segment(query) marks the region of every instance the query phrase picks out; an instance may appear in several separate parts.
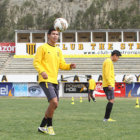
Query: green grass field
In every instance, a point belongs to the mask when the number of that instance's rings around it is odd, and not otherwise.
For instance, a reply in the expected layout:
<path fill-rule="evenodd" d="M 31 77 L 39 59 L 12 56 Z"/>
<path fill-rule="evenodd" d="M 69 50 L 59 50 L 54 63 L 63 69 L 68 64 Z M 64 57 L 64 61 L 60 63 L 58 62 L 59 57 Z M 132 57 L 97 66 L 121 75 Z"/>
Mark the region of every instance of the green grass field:
<path fill-rule="evenodd" d="M 106 102 L 107 104 L 106 98 L 97 98 L 97 103 L 89 102 L 84 98 L 82 103 L 79 102 L 79 98 L 75 98 L 75 104 L 71 105 L 71 98 L 60 98 L 59 107 L 55 112 L 53 124 L 56 136 L 51 136 L 37 132 L 37 129 L 44 115 L 44 112 L 48 105 L 46 98 L 18 98 L 0 97 L 0 140 L 136 140 L 140 139 L 140 108 L 135 109 L 136 98 L 116 98 L 116 102 L 115 102 L 111 116 L 112 118 L 117 120 L 117 122 L 102 122 L 105 110 Z"/>

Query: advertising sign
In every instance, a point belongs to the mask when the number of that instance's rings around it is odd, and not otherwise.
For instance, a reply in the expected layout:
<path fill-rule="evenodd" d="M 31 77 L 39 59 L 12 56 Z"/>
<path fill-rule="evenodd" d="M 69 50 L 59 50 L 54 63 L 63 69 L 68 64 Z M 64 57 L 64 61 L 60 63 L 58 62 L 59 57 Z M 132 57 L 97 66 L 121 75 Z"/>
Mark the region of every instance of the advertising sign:
<path fill-rule="evenodd" d="M 74 82 L 68 82 L 70 83 L 65 83 L 64 86 L 64 93 L 87 93 L 88 91 L 88 84 L 89 83 L 85 82 L 80 83 L 82 82 L 78 82 L 72 83 Z"/>
<path fill-rule="evenodd" d="M 14 91 L 13 84 L 11 83 L 0 83 L 0 96 L 14 96 Z"/>
<path fill-rule="evenodd" d="M 36 83 L 28 83 L 28 96 L 41 97 L 45 97 L 45 95 L 43 91 L 40 86 Z"/>
<path fill-rule="evenodd" d="M 64 93 L 88 93 L 88 83 L 86 82 L 81 83 L 81 82 L 74 83 L 72 82 L 68 82 L 70 83 L 65 83 L 64 86 Z M 121 82 L 117 82 L 115 85 L 114 94 L 115 92 L 115 97 L 125 97 L 125 83 Z M 101 82 L 97 82 L 96 85 L 95 91 L 94 92 L 95 96 L 100 97 L 104 97 L 105 95 L 104 90 L 103 92 L 102 84 Z"/>
<path fill-rule="evenodd" d="M 14 92 L 14 96 L 27 96 L 28 86 L 26 83 L 15 83 L 13 84 Z"/>
<path fill-rule="evenodd" d="M 4 52 L 15 53 L 15 43 L 0 43 L 0 52 Z"/>
<path fill-rule="evenodd" d="M 117 82 L 116 84 L 115 82 L 115 87 L 114 91 L 115 97 L 125 97 L 125 83 L 121 82 Z M 106 96 L 104 92 L 102 87 L 102 83 L 98 82 L 97 81 L 96 86 L 94 93 L 96 97 L 102 97 Z"/>
<path fill-rule="evenodd" d="M 140 97 L 140 83 L 132 83 L 130 84 L 126 84 L 126 97 Z"/>

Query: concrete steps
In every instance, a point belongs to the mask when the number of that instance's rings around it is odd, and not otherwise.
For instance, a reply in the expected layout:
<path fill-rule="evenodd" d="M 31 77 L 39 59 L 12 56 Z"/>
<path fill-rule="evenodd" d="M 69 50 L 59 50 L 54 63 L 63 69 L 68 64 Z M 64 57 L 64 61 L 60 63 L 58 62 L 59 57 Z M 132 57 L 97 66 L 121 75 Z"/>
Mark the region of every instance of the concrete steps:
<path fill-rule="evenodd" d="M 69 71 L 64 71 L 60 70 L 59 73 L 60 74 L 72 75 L 79 74 L 85 74 L 83 75 L 92 74 L 101 74 L 102 72 L 102 64 L 105 59 L 106 58 L 65 58 L 66 63 L 75 63 L 77 66 L 77 68 L 73 70 Z M 16 74 L 24 73 L 33 74 L 37 74 L 37 73 L 33 66 L 33 59 L 31 58 L 13 58 L 8 62 L 3 71 L 4 74 L 8 73 L 13 74 L 11 73 Z M 139 74 L 140 72 L 140 58 L 120 58 L 118 62 L 116 63 L 114 63 L 115 71 L 116 74 Z"/>

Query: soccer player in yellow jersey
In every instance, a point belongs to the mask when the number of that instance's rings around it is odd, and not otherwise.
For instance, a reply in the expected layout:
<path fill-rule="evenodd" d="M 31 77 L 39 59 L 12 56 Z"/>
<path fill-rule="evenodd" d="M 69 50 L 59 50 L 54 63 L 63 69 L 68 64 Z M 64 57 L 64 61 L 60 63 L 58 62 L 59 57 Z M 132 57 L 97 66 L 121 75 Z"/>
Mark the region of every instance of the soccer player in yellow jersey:
<path fill-rule="evenodd" d="M 41 87 L 46 95 L 48 99 L 49 105 L 45 113 L 45 115 L 40 125 L 40 127 L 38 127 L 38 131 L 41 132 L 46 133 L 51 135 L 55 135 L 55 133 L 52 126 L 52 120 L 55 109 L 58 107 L 59 94 L 58 93 L 58 84 L 57 80 L 58 72 L 59 69 L 66 70 L 70 70 L 77 67 L 76 66 L 75 64 L 66 64 L 66 63 L 63 57 L 62 51 L 56 45 L 57 40 L 58 42 L 59 35 L 58 31 L 57 31 L 53 28 L 48 31 L 48 43 L 41 45 L 37 50 L 34 60 L 33 64 L 35 68 L 38 72 L 39 78 L 38 76 L 39 83 Z"/>
<path fill-rule="evenodd" d="M 93 93 L 96 87 L 96 83 L 94 79 L 93 80 L 91 74 L 89 77 L 89 81 L 88 94 L 88 99 L 89 103 L 91 99 L 95 102 L 96 102 L 95 97 L 94 98 Z"/>
<path fill-rule="evenodd" d="M 119 61 L 118 60 L 120 56 L 121 56 L 121 54 L 118 50 L 114 50 L 111 54 L 111 57 L 106 59 L 103 63 L 102 71 L 103 79 L 103 89 L 107 97 L 108 101 L 108 103 L 106 107 L 106 110 L 104 118 L 103 122 L 104 121 L 116 121 L 112 119 L 111 120 L 110 116 L 114 101 L 114 92 L 115 82 L 114 67 L 113 62 Z"/>

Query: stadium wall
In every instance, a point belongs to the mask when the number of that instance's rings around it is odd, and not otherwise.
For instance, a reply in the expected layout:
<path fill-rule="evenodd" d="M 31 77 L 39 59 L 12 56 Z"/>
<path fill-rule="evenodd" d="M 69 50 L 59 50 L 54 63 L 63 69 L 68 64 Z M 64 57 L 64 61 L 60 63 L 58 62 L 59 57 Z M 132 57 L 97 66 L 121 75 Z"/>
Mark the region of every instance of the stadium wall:
<path fill-rule="evenodd" d="M 29 75 L 31 74 L 26 75 L 24 74 L 18 75 L 20 74 L 15 75 L 17 74 L 9 75 L 11 74 L 7 75 L 6 75 L 8 82 L 37 82 L 37 74 Z M 63 75 L 63 79 L 65 81 L 69 82 L 73 82 L 74 80 L 75 75 Z M 122 74 L 118 75 L 120 74 L 116 75 L 115 76 L 115 81 L 118 82 L 123 82 L 124 80 L 125 75 Z M 89 75 L 77 75 L 79 79 L 80 82 L 87 82 L 87 76 Z M 140 82 L 140 75 L 131 75 L 132 78 L 133 76 L 133 82 Z M 92 75 L 92 78 L 96 81 L 94 82 L 99 82 L 99 78 L 100 79 L 99 77 L 102 75 Z M 58 77 L 58 81 L 62 81 L 61 77 L 62 75 L 59 74 Z M 0 75 L 0 79 L 2 80 L 3 75 Z"/>
<path fill-rule="evenodd" d="M 99 43 L 58 43 L 57 46 L 62 50 L 64 55 L 69 55 L 73 54 L 74 55 L 91 54 L 110 54 L 112 50 L 118 49 L 122 54 L 140 54 L 140 43 L 138 42 L 111 42 L 103 43 L 105 42 L 101 42 Z M 34 55 L 36 52 L 37 48 L 43 44 L 44 43 L 17 43 L 16 46 L 16 50 L 15 54 L 18 55 Z"/>

